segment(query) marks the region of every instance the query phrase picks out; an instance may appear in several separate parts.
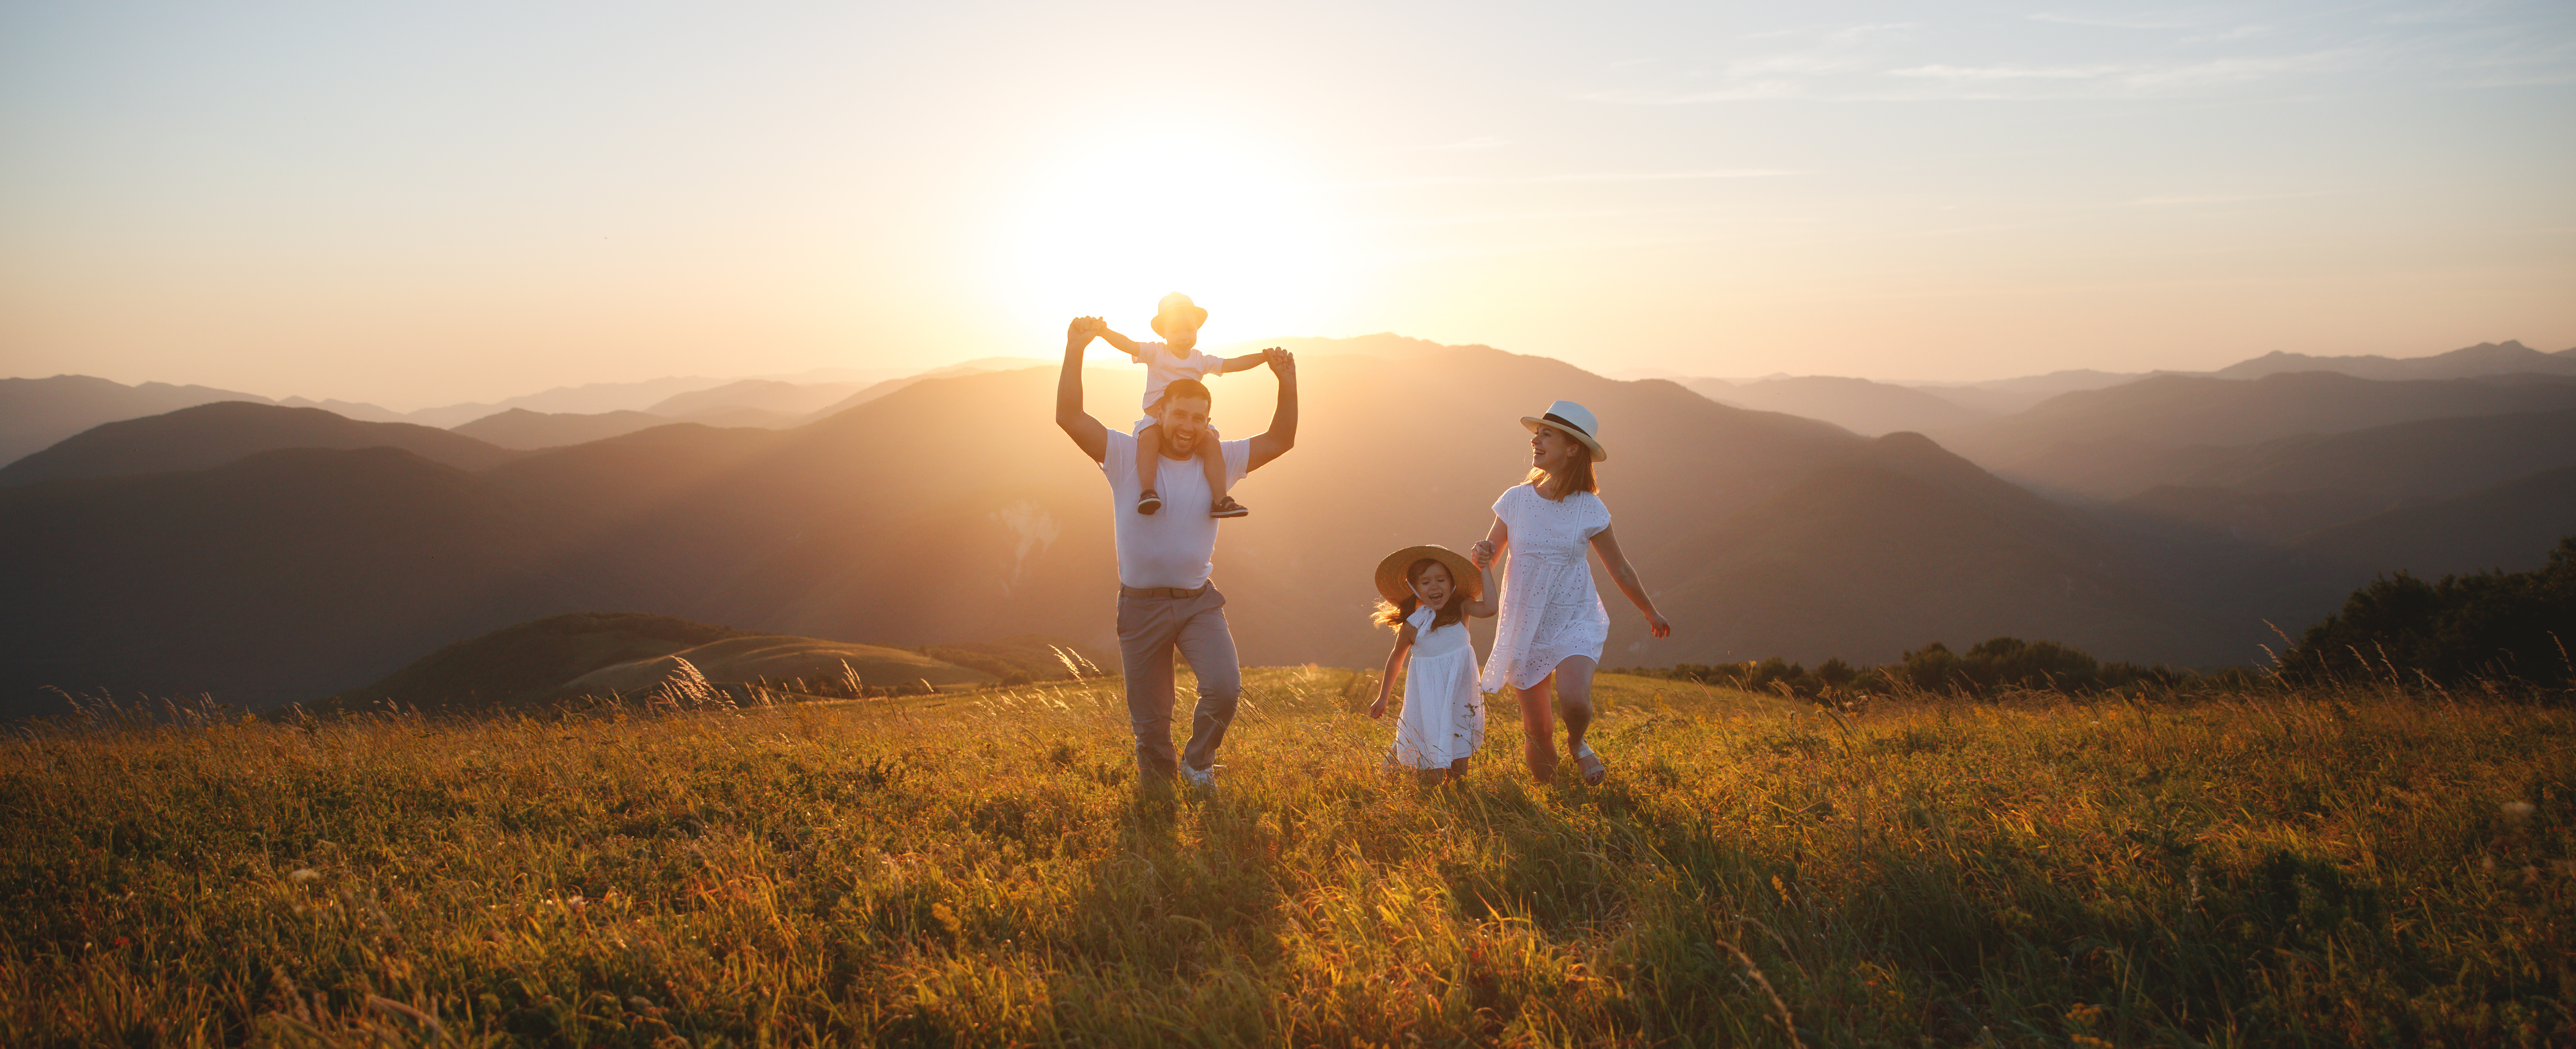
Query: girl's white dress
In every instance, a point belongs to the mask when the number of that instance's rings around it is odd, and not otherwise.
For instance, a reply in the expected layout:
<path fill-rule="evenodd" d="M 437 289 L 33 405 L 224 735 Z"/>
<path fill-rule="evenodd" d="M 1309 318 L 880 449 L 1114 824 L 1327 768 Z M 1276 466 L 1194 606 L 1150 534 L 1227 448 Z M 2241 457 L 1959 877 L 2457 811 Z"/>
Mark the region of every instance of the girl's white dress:
<path fill-rule="evenodd" d="M 1424 606 L 1406 618 L 1417 634 L 1409 656 L 1402 706 L 1389 763 L 1416 769 L 1442 769 L 1473 753 L 1481 744 L 1485 726 L 1484 698 L 1477 689 L 1477 662 L 1464 622 L 1431 628 L 1437 610 Z"/>
<path fill-rule="evenodd" d="M 1563 659 L 1580 654 L 1598 661 L 1607 639 L 1609 619 L 1589 573 L 1589 542 L 1612 524 L 1609 510 L 1595 493 L 1573 492 L 1560 502 L 1540 496 L 1532 485 L 1522 484 L 1505 491 L 1492 508 L 1507 530 L 1508 560 L 1501 584 L 1496 640 L 1485 664 L 1481 684 L 1485 691 L 1530 687 L 1545 679 Z"/>

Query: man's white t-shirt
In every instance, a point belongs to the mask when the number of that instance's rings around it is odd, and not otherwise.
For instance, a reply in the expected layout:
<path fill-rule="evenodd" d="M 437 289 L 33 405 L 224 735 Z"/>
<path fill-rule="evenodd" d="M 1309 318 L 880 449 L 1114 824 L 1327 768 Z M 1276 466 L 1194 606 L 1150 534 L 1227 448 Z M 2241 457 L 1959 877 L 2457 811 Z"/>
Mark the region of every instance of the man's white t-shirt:
<path fill-rule="evenodd" d="M 1198 460 L 1163 460 L 1157 491 L 1165 499 L 1162 509 L 1154 515 L 1141 515 L 1134 509 L 1142 491 L 1136 468 L 1137 449 L 1135 436 L 1110 430 L 1101 468 L 1109 482 L 1121 584 L 1133 587 L 1199 588 L 1209 580 L 1219 520 L 1207 514 L 1212 497 Z M 1249 471 L 1249 439 L 1220 442 L 1229 483 L 1240 480 Z"/>
<path fill-rule="evenodd" d="M 1194 350 L 1186 356 L 1174 356 L 1166 342 L 1139 343 L 1134 358 L 1147 368 L 1147 378 L 1141 407 L 1149 416 L 1171 382 L 1179 378 L 1201 379 L 1208 376 L 1222 374 L 1226 361 L 1222 358 Z"/>

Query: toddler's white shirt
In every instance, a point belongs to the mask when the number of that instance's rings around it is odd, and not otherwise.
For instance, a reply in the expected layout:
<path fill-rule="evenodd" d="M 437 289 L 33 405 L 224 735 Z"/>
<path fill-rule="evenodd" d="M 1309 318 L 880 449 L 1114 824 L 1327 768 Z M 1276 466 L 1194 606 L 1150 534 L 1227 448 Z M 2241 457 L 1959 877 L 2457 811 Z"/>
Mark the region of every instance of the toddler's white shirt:
<path fill-rule="evenodd" d="M 1184 357 L 1174 356 L 1165 342 L 1139 343 L 1134 357 L 1149 370 L 1141 407 L 1149 416 L 1171 381 L 1182 378 L 1198 379 L 1223 372 L 1224 359 L 1196 350 Z"/>

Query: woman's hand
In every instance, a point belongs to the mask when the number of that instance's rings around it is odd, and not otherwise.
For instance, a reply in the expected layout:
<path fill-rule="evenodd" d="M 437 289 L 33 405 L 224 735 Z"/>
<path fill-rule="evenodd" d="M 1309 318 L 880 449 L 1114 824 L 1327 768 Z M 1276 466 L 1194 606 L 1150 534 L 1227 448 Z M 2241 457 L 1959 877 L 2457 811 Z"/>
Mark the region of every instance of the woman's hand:
<path fill-rule="evenodd" d="M 1657 613 L 1649 612 L 1647 615 L 1651 636 L 1660 639 L 1669 637 L 1672 631 L 1669 621 Z"/>
<path fill-rule="evenodd" d="M 1368 716 L 1373 720 L 1382 718 L 1387 704 L 1387 697 L 1381 693 L 1368 709 Z"/>
<path fill-rule="evenodd" d="M 1470 548 L 1469 556 L 1472 563 L 1480 570 L 1490 569 L 1496 555 L 1497 549 L 1493 542 L 1480 540 Z"/>

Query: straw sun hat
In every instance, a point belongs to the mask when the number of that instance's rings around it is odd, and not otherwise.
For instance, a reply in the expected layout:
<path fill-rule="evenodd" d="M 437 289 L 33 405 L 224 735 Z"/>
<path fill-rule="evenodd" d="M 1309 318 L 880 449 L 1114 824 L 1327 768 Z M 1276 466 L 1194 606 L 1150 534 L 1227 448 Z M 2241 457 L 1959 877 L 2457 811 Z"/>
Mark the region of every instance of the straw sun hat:
<path fill-rule="evenodd" d="M 1574 437 L 1591 450 L 1593 462 L 1606 461 L 1607 451 L 1597 438 L 1598 425 L 1597 420 L 1591 411 L 1578 403 L 1566 400 L 1559 400 L 1552 403 L 1542 416 L 1522 417 L 1523 425 L 1534 432 L 1541 426 L 1550 426 Z"/>
<path fill-rule="evenodd" d="M 1185 294 L 1173 291 L 1158 302 L 1157 313 L 1149 326 L 1158 334 L 1164 334 L 1167 320 L 1178 316 L 1190 317 L 1192 325 L 1204 325 L 1209 312 L 1198 306 Z"/>
<path fill-rule="evenodd" d="M 1375 572 L 1375 585 L 1380 594 L 1391 604 L 1401 605 L 1404 599 L 1412 596 L 1406 571 L 1414 562 L 1427 558 L 1437 560 L 1449 567 L 1454 585 L 1464 589 L 1469 600 L 1481 600 L 1483 583 L 1481 574 L 1467 557 L 1445 547 L 1437 545 L 1418 545 L 1396 551 L 1382 560 Z"/>

